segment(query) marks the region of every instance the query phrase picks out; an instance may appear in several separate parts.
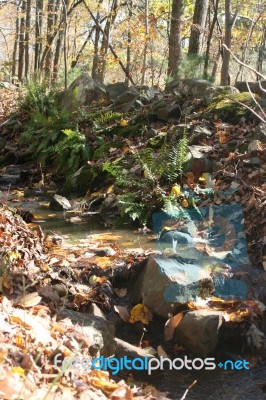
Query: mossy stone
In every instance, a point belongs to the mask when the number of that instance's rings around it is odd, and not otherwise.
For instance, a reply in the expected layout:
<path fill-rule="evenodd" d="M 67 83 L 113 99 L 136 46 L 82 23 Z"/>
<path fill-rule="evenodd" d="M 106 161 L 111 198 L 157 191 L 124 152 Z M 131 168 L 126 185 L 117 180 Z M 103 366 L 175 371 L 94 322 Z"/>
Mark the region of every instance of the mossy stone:
<path fill-rule="evenodd" d="M 124 127 L 117 125 L 110 129 L 109 134 L 112 135 L 118 135 L 124 137 L 134 137 L 139 136 L 143 128 L 143 124 L 141 123 L 136 123 L 138 124 L 124 126 Z"/>
<path fill-rule="evenodd" d="M 119 142 L 103 143 L 100 147 L 96 148 L 93 154 L 92 160 L 97 160 L 105 156 L 110 155 L 109 150 L 112 148 L 120 148 L 125 144 L 121 141 Z"/>
<path fill-rule="evenodd" d="M 241 93 L 237 93 L 225 96 L 223 95 L 215 97 L 210 104 L 207 109 L 207 114 L 212 115 L 217 115 L 218 118 L 231 123 L 235 123 L 239 122 L 239 119 L 244 117 L 247 119 L 252 116 L 252 112 L 237 102 L 241 102 L 250 107 L 254 107 L 254 102 L 252 98 L 248 92 Z"/>

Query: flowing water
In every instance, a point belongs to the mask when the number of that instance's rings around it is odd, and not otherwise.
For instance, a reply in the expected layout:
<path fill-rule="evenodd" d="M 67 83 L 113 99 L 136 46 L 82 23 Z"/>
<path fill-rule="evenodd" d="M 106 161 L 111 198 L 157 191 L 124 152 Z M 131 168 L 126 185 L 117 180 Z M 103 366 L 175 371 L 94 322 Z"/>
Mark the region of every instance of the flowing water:
<path fill-rule="evenodd" d="M 189 386 L 190 386 L 195 379 L 197 382 L 188 392 L 185 397 L 186 400 L 266 400 L 266 361 L 257 364 L 249 370 L 231 371 L 224 371 L 217 368 L 215 371 L 165 371 L 158 377 L 152 379 L 150 383 L 157 389 L 168 394 L 168 398 L 180 400 Z M 72 222 L 66 220 L 63 211 L 52 211 L 47 208 L 47 199 L 27 199 L 13 202 L 10 197 L 8 204 L 15 207 L 20 207 L 31 211 L 44 231 L 56 235 L 62 235 L 70 242 L 76 242 L 86 238 L 91 235 L 96 235 L 104 233 L 109 243 L 115 242 L 120 246 L 124 248 L 133 248 L 156 249 L 155 241 L 147 234 L 141 232 L 135 233 L 128 229 L 110 229 L 105 227 L 103 221 L 95 216 L 87 220 Z"/>

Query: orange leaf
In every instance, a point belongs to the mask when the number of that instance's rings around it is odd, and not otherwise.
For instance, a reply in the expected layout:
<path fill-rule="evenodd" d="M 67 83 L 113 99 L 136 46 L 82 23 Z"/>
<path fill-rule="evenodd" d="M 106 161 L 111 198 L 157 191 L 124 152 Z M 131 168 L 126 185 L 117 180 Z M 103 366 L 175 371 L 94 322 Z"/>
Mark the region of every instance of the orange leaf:
<path fill-rule="evenodd" d="M 165 325 L 164 334 L 165 341 L 168 341 L 172 339 L 174 334 L 175 329 L 179 324 L 181 321 L 183 317 L 183 313 L 181 312 L 169 319 L 168 320 Z"/>

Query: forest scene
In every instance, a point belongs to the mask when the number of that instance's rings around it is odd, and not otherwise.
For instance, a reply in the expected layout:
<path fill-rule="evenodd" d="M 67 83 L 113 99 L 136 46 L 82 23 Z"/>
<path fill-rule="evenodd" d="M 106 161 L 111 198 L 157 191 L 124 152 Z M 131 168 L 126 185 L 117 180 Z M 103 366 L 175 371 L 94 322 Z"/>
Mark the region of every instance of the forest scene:
<path fill-rule="evenodd" d="M 260 0 L 106 0 L 0 0 L 0 400 L 217 400 L 266 400 L 266 3 Z"/>

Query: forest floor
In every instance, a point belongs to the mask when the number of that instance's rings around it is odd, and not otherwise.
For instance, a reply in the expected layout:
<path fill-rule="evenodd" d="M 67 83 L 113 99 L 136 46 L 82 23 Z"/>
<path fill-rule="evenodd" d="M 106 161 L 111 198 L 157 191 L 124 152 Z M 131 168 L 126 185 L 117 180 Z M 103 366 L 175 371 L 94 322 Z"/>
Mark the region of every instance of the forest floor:
<path fill-rule="evenodd" d="M 40 189 L 39 172 L 36 172 L 36 181 L 14 184 L 1 195 L 0 239 L 1 267 L 0 287 L 1 293 L 1 362 L 0 397 L 4 399 L 107 399 L 161 399 L 169 397 L 145 382 L 147 377 L 142 375 L 138 381 L 129 376 L 120 381 L 113 378 L 110 372 L 90 369 L 75 374 L 55 368 L 54 359 L 57 354 L 67 357 L 87 357 L 91 339 L 69 318 L 60 317 L 64 309 L 88 314 L 93 303 L 104 313 L 127 330 L 125 336 L 133 332 L 132 343 L 146 352 L 152 346 L 157 355 L 165 355 L 165 342 L 170 338 L 164 327 L 166 321 L 158 319 L 152 312 L 142 305 L 138 310 L 132 306 L 130 295 L 130 278 L 136 266 L 146 261 L 149 256 L 154 256 L 158 253 L 154 247 L 150 250 L 139 250 L 122 249 L 114 240 L 110 241 L 107 234 L 70 244 L 60 235 L 44 232 L 33 214 L 23 208 L 23 198 L 26 191 L 32 191 L 32 198 Z M 217 171 L 215 177 L 217 190 L 228 193 L 228 189 L 235 188 L 219 202 L 228 205 L 239 200 L 243 208 L 245 231 L 251 270 L 238 273 L 238 277 L 249 280 L 251 294 L 244 300 L 234 299 L 226 300 L 212 296 L 202 307 L 197 301 L 187 303 L 182 311 L 205 309 L 224 312 L 224 319 L 245 334 L 251 325 L 255 326 L 251 348 L 247 352 L 253 367 L 265 361 L 264 336 L 265 325 L 266 273 L 265 257 L 262 251 L 265 225 L 265 145 L 253 141 L 254 123 L 227 124 L 225 129 L 216 129 L 222 122 L 212 121 L 214 132 L 208 143 L 212 148 L 209 155 L 213 162 L 223 160 L 223 168 Z M 110 158 L 119 158 L 125 151 L 124 147 L 136 150 L 136 143 L 144 138 L 126 138 L 121 150 L 116 148 L 110 153 Z M 10 108 L 15 106 L 15 100 L 6 90 L 1 93 L 7 100 L 0 111 L 0 118 L 3 123 L 8 116 Z M 162 133 L 173 128 L 173 124 L 159 122 L 152 127 Z M 263 399 L 266 382 L 260 379 L 257 387 Z M 78 211 L 70 216 L 73 224 L 82 222 Z M 172 334 L 180 321 L 173 316 L 170 323 Z M 137 232 L 154 237 L 146 225 Z M 40 168 L 29 163 L 23 170 L 36 171 Z M 98 199 L 110 187 L 109 183 L 97 193 Z M 9 165 L 1 169 L 2 176 L 9 175 Z M 200 250 L 206 252 L 213 257 L 214 250 L 207 247 Z M 142 337 L 144 326 L 151 326 L 147 336 Z M 56 191 L 56 185 L 48 183 L 46 189 Z M 171 354 L 184 354 L 177 349 L 170 349 Z M 237 150 L 244 144 L 248 150 L 244 153 Z M 183 392 L 187 396 L 186 389 L 194 382 L 190 380 Z M 96 200 L 93 196 L 86 199 L 90 202 Z M 18 146 L 14 137 L 12 148 Z M 201 205 L 209 205 L 204 198 Z M 224 229 L 229 231 L 231 227 L 229 223 Z M 74 197 L 71 204 L 79 201 Z M 195 118 L 194 125 L 200 124 Z M 44 171 L 49 176 L 49 168 Z M 195 184 L 186 180 L 185 184 Z M 7 138 L 6 131 L 2 137 Z"/>

